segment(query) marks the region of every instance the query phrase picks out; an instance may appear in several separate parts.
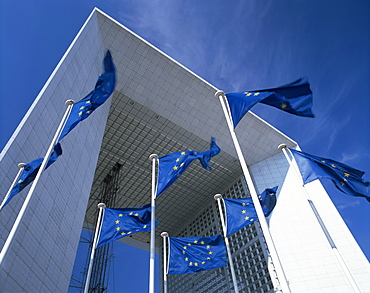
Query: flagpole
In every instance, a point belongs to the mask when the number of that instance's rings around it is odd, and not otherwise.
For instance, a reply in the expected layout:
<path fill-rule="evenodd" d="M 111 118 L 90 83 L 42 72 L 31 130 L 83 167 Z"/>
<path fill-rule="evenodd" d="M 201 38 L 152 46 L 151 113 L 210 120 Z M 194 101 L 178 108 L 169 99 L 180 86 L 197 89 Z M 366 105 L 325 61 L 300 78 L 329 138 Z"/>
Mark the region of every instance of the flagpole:
<path fill-rule="evenodd" d="M 0 254 L 0 268 L 2 265 L 3 261 L 12 242 L 14 238 L 16 232 L 27 208 L 34 191 L 43 171 L 44 171 L 54 148 L 65 123 L 69 114 L 73 104 L 73 100 L 66 100 L 65 104 L 67 108 L 63 117 L 60 123 L 52 141 L 35 178 L 29 191 L 26 197 L 22 207 L 11 230 L 3 247 Z"/>
<path fill-rule="evenodd" d="M 231 272 L 234 289 L 235 293 L 239 293 L 236 277 L 233 263 L 232 256 L 230 251 L 230 247 L 227 235 L 224 215 L 222 210 L 221 203 L 222 195 L 220 194 L 216 194 L 214 197 L 214 198 L 217 202 L 221 219 L 221 222 L 224 236 L 227 252 L 230 265 Z"/>
<path fill-rule="evenodd" d="M 357 293 L 361 293 L 353 277 L 345 263 L 332 238 L 324 223 L 319 214 L 310 196 L 310 195 L 305 187 L 299 172 L 299 169 L 294 157 L 291 153 L 292 161 L 289 157 L 287 151 L 287 146 L 284 144 L 280 144 L 278 147 L 284 154 L 285 157 L 294 171 L 295 176 L 297 181 L 301 187 L 304 192 L 306 198 L 315 216 L 329 243 L 343 270 L 353 289 Z"/>
<path fill-rule="evenodd" d="M 24 169 L 24 167 L 27 165 L 24 163 L 19 163 L 18 166 L 19 170 L 15 178 L 6 195 L 0 207 L 0 211 L 1 211 L 4 205 L 8 199 L 12 190 L 14 187 L 16 183 L 19 178 L 20 175 Z"/>
<path fill-rule="evenodd" d="M 164 293 L 167 293 L 167 247 L 166 242 L 169 235 L 167 232 L 162 232 L 161 235 L 163 238 L 163 252 L 164 250 L 163 259 L 163 283 Z"/>
<path fill-rule="evenodd" d="M 104 203 L 99 203 L 98 205 L 99 211 L 97 223 L 95 231 L 94 238 L 92 245 L 92 248 L 90 256 L 89 264 L 86 281 L 85 284 L 84 293 L 88 293 L 89 289 L 90 282 L 94 259 L 95 252 L 97 244 L 98 239 L 100 235 L 100 228 L 102 219 L 102 215 L 103 211 L 106 206 Z"/>
<path fill-rule="evenodd" d="M 156 186 L 156 163 L 158 156 L 157 154 L 151 154 L 148 158 L 152 160 L 152 186 L 151 207 L 152 211 L 151 212 L 151 224 L 150 245 L 150 262 L 149 283 L 149 293 L 154 293 L 154 286 L 155 254 L 155 208 Z"/>
<path fill-rule="evenodd" d="M 274 263 L 280 283 L 281 288 L 284 293 L 289 293 L 291 292 L 283 269 L 278 255 L 272 238 L 269 230 L 268 225 L 261 206 L 258 197 L 258 195 L 255 188 L 245 160 L 234 130 L 225 98 L 225 95 L 223 91 L 218 91 L 214 94 L 216 98 L 219 98 L 229 129 L 236 150 L 243 172 L 245 178 L 250 192 L 251 196 L 260 224 L 269 251 Z"/>

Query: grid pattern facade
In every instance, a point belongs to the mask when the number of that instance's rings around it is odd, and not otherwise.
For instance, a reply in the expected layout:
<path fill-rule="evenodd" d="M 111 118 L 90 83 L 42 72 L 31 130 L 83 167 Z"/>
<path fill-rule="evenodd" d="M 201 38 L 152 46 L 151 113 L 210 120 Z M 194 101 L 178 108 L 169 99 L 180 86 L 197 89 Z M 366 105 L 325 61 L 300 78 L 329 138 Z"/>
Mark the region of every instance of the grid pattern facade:
<path fill-rule="evenodd" d="M 274 292 L 273 287 L 268 268 L 268 255 L 267 250 L 260 226 L 258 221 L 241 229 L 228 237 L 230 245 L 239 292 L 244 293 L 270 293 Z M 228 267 L 209 270 L 196 273 L 179 275 L 173 274 L 168 275 L 168 288 L 169 292 L 228 292 L 234 292 L 234 288 L 232 280 L 229 265 Z M 181 231 L 177 237 L 210 236 L 218 234 L 222 234 L 219 212 L 216 202 L 214 201 L 200 213 L 195 216 Z M 249 197 L 250 195 L 243 176 L 242 176 L 222 194 L 226 198 L 240 198 Z"/>

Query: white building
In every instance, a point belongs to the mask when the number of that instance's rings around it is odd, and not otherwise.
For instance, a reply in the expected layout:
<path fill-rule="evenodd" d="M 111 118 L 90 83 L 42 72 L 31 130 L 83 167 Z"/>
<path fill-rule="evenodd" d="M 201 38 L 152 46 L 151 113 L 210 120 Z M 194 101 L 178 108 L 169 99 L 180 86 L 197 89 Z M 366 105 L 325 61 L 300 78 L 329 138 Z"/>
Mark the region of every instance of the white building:
<path fill-rule="evenodd" d="M 102 183 L 118 162 L 120 168 L 116 207 L 128 207 L 141 206 L 150 202 L 151 184 L 151 162 L 148 158 L 151 153 L 162 155 L 181 150 L 193 149 L 201 151 L 208 149 L 211 136 L 215 136 L 222 152 L 211 160 L 212 172 L 206 171 L 195 161 L 180 178 L 157 199 L 157 218 L 159 222 L 156 238 L 157 247 L 163 243 L 159 233 L 166 231 L 172 236 L 203 236 L 198 234 L 216 232 L 213 219 L 207 223 L 205 210 L 214 209 L 214 194 L 221 193 L 225 196 L 245 196 L 247 192 L 242 173 L 220 104 L 213 96 L 217 89 L 97 9 L 92 13 L 59 63 L 0 155 L 0 194 L 5 195 L 18 170 L 17 163 L 27 163 L 44 155 L 65 110 L 64 102 L 69 98 L 77 101 L 90 92 L 102 70 L 102 61 L 106 48 L 110 50 L 117 68 L 117 86 L 111 98 L 62 140 L 63 154 L 42 176 L 1 268 L 0 292 L 67 292 L 82 227 L 94 223 Z M 318 180 L 306 187 L 349 273 L 345 272 L 319 224 L 312 209 L 278 145 L 283 143 L 292 148 L 298 147 L 296 143 L 249 111 L 238 126 L 237 134 L 258 193 L 269 187 L 279 185 L 277 205 L 269 220 L 270 231 L 291 291 L 309 293 L 353 292 L 348 273 L 362 292 L 370 292 L 370 267 L 368 262 Z M 231 236 L 240 292 L 273 292 L 274 275 L 269 279 L 266 258 L 267 254 L 257 223 Z M 29 188 L 14 198 L 1 212 L 0 247 L 4 245 Z M 185 284 L 198 277 L 197 283 L 205 285 L 208 275 L 220 283 L 217 292 L 221 292 L 222 285 L 231 290 L 232 283 L 226 276 L 224 269 L 205 272 L 203 281 L 196 275 L 169 276 L 169 285 L 172 278 L 183 278 Z M 138 233 L 124 240 L 139 247 L 148 247 L 149 233 Z M 250 264 L 254 258 L 265 266 L 257 269 Z M 234 192 L 235 186 L 244 186 L 242 191 Z M 199 290 L 210 292 L 207 288 L 200 286 Z"/>

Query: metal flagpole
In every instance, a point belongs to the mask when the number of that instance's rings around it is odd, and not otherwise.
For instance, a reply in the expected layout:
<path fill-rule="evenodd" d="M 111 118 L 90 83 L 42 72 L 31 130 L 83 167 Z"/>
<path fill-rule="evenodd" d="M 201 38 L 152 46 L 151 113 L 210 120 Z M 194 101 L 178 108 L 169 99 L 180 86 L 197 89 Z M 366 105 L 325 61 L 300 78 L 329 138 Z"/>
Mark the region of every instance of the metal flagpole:
<path fill-rule="evenodd" d="M 219 98 L 229 129 L 243 172 L 245 178 L 250 192 L 251 196 L 261 227 L 267 246 L 276 269 L 282 291 L 285 293 L 289 293 L 291 292 L 283 269 L 278 255 L 272 238 L 268 227 L 267 222 L 258 198 L 258 195 L 255 188 L 245 160 L 240 146 L 235 133 L 231 119 L 229 110 L 227 106 L 227 101 L 225 101 L 225 94 L 221 91 L 217 91 L 214 97 Z"/>
<path fill-rule="evenodd" d="M 19 163 L 18 166 L 19 170 L 15 178 L 6 195 L 0 207 L 0 212 L 1 210 L 8 199 L 13 188 L 17 182 L 18 179 L 23 170 L 26 165 L 25 163 Z"/>
<path fill-rule="evenodd" d="M 13 226 L 3 247 L 0 254 L 0 268 L 2 265 L 2 263 L 12 242 L 19 225 L 22 219 L 27 208 L 34 191 L 43 171 L 44 171 L 54 148 L 56 144 L 62 130 L 68 117 L 73 104 L 73 100 L 67 100 L 65 103 L 67 109 L 60 123 L 53 139 L 46 154 L 37 174 L 28 193 L 26 198 Z"/>
<path fill-rule="evenodd" d="M 230 246 L 229 243 L 228 238 L 226 235 L 226 228 L 224 215 L 222 210 L 221 203 L 222 195 L 220 194 L 216 194 L 214 197 L 214 198 L 217 202 L 221 219 L 221 222 L 224 236 L 227 252 L 230 265 L 231 272 L 234 289 L 235 293 L 239 293 L 234 267 L 232 257 L 230 250 Z"/>
<path fill-rule="evenodd" d="M 154 293 L 154 286 L 155 254 L 155 208 L 156 186 L 156 163 L 158 156 L 159 155 L 153 154 L 152 153 L 149 157 L 152 161 L 152 187 L 151 208 L 151 224 L 150 245 L 150 262 L 149 283 L 149 293 Z"/>
<path fill-rule="evenodd" d="M 162 232 L 161 235 L 163 238 L 163 252 L 164 250 L 163 259 L 163 283 L 164 293 L 167 293 L 167 247 L 166 242 L 169 235 L 167 232 Z"/>
<path fill-rule="evenodd" d="M 97 223 L 95 231 L 94 238 L 92 245 L 92 249 L 91 251 L 89 264 L 86 281 L 85 284 L 84 293 L 88 293 L 91 276 L 93 265 L 95 252 L 99 236 L 100 236 L 100 228 L 102 219 L 102 215 L 103 211 L 106 206 L 104 203 L 99 203 L 98 205 L 99 211 Z"/>
<path fill-rule="evenodd" d="M 293 155 L 291 153 L 292 161 L 289 157 L 287 151 L 287 146 L 284 144 L 282 144 L 277 147 L 284 153 L 285 157 L 294 171 L 297 181 L 301 187 L 304 192 L 306 198 L 309 203 L 312 210 L 329 243 L 343 270 L 351 285 L 355 293 L 361 293 L 357 285 L 343 259 L 328 231 L 315 206 L 310 196 L 310 195 L 305 187 L 299 172 L 299 167 L 298 167 Z"/>

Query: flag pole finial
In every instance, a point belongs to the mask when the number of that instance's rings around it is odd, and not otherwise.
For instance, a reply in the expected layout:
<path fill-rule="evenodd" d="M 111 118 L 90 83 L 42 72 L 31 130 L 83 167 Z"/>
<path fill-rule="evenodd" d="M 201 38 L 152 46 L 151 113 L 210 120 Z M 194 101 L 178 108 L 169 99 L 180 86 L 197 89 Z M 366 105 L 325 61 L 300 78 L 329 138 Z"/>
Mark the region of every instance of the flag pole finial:
<path fill-rule="evenodd" d="M 278 149 L 282 151 L 282 150 L 287 148 L 286 144 L 280 144 L 278 147 Z"/>
<path fill-rule="evenodd" d="M 220 194 L 216 194 L 215 196 L 214 194 L 214 199 L 217 200 L 222 198 L 222 195 Z"/>
<path fill-rule="evenodd" d="M 18 166 L 19 169 L 21 169 L 25 167 L 27 165 L 24 163 L 19 163 Z"/>
<path fill-rule="evenodd" d="M 71 99 L 67 99 L 69 100 L 66 100 L 65 104 L 67 107 L 74 104 L 75 102 Z"/>
<path fill-rule="evenodd" d="M 107 206 L 103 203 L 99 203 L 97 206 L 99 207 L 97 208 L 104 208 Z"/>
<path fill-rule="evenodd" d="M 170 236 L 169 235 L 168 232 L 162 232 L 161 235 L 163 238 L 166 237 Z"/>
<path fill-rule="evenodd" d="M 149 157 L 149 159 L 154 160 L 152 159 L 158 158 L 158 155 L 156 154 L 151 154 Z"/>
<path fill-rule="evenodd" d="M 223 91 L 219 90 L 215 93 L 215 98 L 219 98 L 219 96 L 224 96 L 225 94 Z"/>

